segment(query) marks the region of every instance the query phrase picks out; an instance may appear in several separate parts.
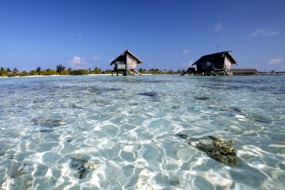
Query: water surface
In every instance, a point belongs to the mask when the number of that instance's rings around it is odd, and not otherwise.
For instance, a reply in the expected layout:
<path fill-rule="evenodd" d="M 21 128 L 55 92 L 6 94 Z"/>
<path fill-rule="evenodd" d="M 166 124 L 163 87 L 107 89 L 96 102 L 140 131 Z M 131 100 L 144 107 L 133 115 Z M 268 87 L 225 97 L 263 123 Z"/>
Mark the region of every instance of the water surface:
<path fill-rule="evenodd" d="M 194 189 L 285 189 L 285 76 L 216 77 L 176 76 L 159 75 L 161 76 L 142 76 L 134 77 L 100 76 L 17 78 L 0 78 L 0 189 Z M 178 132 L 194 138 L 199 138 L 211 135 L 223 140 L 233 140 L 240 166 L 231 167 L 210 158 L 207 154 L 188 144 L 187 140 L 177 137 Z"/>

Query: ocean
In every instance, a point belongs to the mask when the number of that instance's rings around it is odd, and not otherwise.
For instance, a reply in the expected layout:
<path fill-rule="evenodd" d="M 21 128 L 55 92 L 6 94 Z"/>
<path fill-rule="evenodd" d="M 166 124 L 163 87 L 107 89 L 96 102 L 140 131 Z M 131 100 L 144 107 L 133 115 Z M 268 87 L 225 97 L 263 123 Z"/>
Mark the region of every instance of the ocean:
<path fill-rule="evenodd" d="M 73 189 L 124 189 L 128 190 L 135 189 L 242 189 L 285 189 L 285 76 L 236 76 L 224 77 L 157 75 L 132 77 L 114 76 L 94 76 L 29 77 L 7 78 L 0 78 L 0 189 Z M 226 151 L 219 145 L 212 145 L 217 142 L 226 146 Z M 235 159 L 236 164 L 228 163 L 229 158 Z"/>

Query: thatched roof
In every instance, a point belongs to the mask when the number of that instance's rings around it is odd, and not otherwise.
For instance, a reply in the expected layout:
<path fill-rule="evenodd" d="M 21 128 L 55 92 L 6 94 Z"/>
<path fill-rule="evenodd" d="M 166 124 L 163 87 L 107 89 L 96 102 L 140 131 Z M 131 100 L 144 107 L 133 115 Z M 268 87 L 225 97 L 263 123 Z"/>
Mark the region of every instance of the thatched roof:
<path fill-rule="evenodd" d="M 127 50 L 125 51 L 119 56 L 110 63 L 111 66 L 113 64 L 117 61 L 126 61 L 126 55 L 128 55 L 134 58 L 138 63 L 138 64 L 142 63 L 142 61 L 134 55 L 131 51 Z"/>
<path fill-rule="evenodd" d="M 233 64 L 237 64 L 233 57 L 230 55 L 229 51 L 223 51 L 225 52 L 220 52 L 212 54 L 202 56 L 202 57 L 192 64 L 192 66 L 200 64 L 207 62 L 209 62 L 223 58 L 226 56 L 231 62 Z"/>

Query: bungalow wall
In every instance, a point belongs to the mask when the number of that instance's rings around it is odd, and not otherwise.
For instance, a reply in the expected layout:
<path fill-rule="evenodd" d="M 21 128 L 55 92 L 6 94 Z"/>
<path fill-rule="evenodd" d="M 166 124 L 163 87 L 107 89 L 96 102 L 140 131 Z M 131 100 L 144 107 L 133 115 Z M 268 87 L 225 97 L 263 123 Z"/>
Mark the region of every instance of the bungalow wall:
<path fill-rule="evenodd" d="M 228 72 L 230 72 L 231 68 L 231 62 L 228 57 L 225 56 L 224 64 L 225 66 L 225 70 Z"/>
<path fill-rule="evenodd" d="M 126 60 L 127 64 L 127 68 L 133 70 L 131 69 L 136 69 L 138 62 L 135 58 L 127 54 Z"/>
<path fill-rule="evenodd" d="M 200 72 L 215 71 L 219 71 L 226 70 L 228 73 L 231 69 L 231 62 L 229 58 L 225 57 L 223 58 L 221 58 L 213 60 L 199 64 L 195 65 L 197 66 L 197 71 Z"/>
<path fill-rule="evenodd" d="M 222 60 L 214 60 L 206 62 L 199 64 L 195 65 L 197 66 L 197 71 L 202 72 L 212 71 L 217 70 L 223 70 L 224 68 L 224 59 Z"/>

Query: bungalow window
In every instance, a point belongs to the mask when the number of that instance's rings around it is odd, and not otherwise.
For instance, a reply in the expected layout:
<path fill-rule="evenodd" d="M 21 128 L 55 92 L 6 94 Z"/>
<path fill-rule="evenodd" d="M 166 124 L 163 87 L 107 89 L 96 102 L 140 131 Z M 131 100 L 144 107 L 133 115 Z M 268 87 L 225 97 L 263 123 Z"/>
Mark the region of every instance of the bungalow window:
<path fill-rule="evenodd" d="M 116 61 L 115 64 L 115 68 L 120 69 L 125 69 L 126 68 L 124 62 L 122 61 Z"/>
<path fill-rule="evenodd" d="M 207 64 L 203 63 L 202 65 L 202 69 L 205 70 L 207 70 Z"/>
<path fill-rule="evenodd" d="M 125 65 L 124 64 L 120 64 L 119 66 L 118 64 L 118 69 L 125 69 Z"/>
<path fill-rule="evenodd" d="M 209 70 L 210 69 L 211 70 L 213 68 L 214 64 L 213 62 L 206 62 L 206 65 L 205 63 L 203 69 L 205 70 Z"/>
<path fill-rule="evenodd" d="M 210 67 L 214 64 L 211 62 L 207 62 L 207 66 Z"/>

